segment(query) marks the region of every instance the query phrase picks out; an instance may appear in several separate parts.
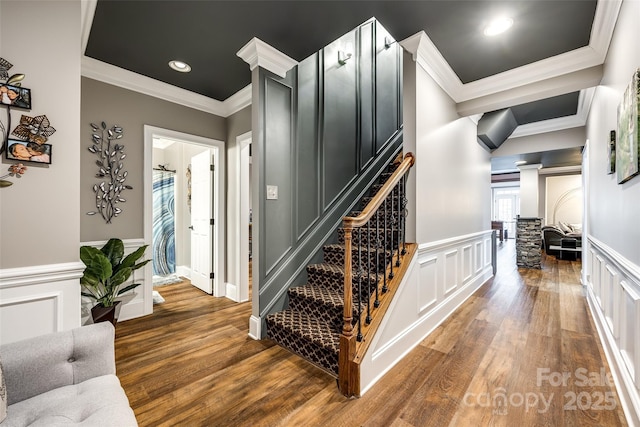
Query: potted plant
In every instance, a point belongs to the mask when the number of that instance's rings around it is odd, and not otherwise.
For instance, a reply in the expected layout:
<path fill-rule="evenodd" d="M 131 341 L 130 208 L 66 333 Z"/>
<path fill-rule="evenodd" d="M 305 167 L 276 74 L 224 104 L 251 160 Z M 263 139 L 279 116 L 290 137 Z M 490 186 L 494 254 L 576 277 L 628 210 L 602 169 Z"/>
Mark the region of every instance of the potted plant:
<path fill-rule="evenodd" d="M 120 301 L 115 301 L 115 298 L 137 287 L 141 283 L 132 283 L 122 287 L 134 271 L 146 265 L 150 260 L 135 263 L 143 256 L 148 245 L 143 245 L 124 258 L 124 245 L 121 239 L 112 238 L 100 249 L 90 246 L 81 246 L 80 251 L 80 258 L 86 267 L 80 282 L 83 288 L 82 295 L 94 299 L 97 303 L 91 310 L 94 322 L 109 321 L 115 326 Z"/>

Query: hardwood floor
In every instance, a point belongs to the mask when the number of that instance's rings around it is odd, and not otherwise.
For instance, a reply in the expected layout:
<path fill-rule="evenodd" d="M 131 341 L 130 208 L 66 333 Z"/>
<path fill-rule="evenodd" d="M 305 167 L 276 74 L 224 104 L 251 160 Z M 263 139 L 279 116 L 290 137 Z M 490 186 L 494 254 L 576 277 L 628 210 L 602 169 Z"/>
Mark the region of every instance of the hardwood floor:
<path fill-rule="evenodd" d="M 543 257 L 543 270 L 516 269 L 513 239 L 499 246 L 497 276 L 482 287 L 443 324 L 434 331 L 360 399 L 346 399 L 338 393 L 335 379 L 268 340 L 255 341 L 248 337 L 248 320 L 251 313 L 250 303 L 239 304 L 205 295 L 187 283 L 164 286 L 158 289 L 167 302 L 154 306 L 154 315 L 119 323 L 116 332 L 116 354 L 117 372 L 141 426 L 528 426 L 625 426 L 626 422 L 614 387 L 607 384 L 608 367 L 590 315 L 579 279 L 581 263 Z"/>

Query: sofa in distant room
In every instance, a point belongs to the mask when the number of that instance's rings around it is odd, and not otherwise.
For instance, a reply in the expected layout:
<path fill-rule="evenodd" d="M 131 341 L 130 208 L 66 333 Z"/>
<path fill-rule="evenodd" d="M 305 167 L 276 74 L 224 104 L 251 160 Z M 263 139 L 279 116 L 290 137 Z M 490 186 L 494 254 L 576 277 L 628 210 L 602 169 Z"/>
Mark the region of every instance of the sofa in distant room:
<path fill-rule="evenodd" d="M 562 239 L 576 239 L 576 247 L 581 247 L 582 233 L 582 229 L 580 225 L 576 224 L 569 224 L 561 222 L 556 225 L 546 225 L 542 227 L 543 246 L 547 254 L 556 256 L 560 255 L 560 251 L 549 249 L 552 246 L 562 246 Z"/>

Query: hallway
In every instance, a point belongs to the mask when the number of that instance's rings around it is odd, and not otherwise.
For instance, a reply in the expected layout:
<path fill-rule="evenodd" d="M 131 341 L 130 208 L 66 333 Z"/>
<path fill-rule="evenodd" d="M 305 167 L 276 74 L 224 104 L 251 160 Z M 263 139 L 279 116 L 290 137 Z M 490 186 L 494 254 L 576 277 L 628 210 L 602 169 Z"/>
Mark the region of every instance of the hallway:
<path fill-rule="evenodd" d="M 518 270 L 515 266 L 515 249 L 513 239 L 498 244 L 498 273 L 466 301 L 448 320 L 429 335 L 360 399 L 347 399 L 339 394 L 334 379 L 268 340 L 255 341 L 247 337 L 251 303 L 236 304 L 226 299 L 206 297 L 187 283 L 164 286 L 161 291 L 167 302 L 156 307 L 153 315 L 118 324 L 116 334 L 116 359 L 118 374 L 141 426 L 176 425 L 201 426 L 436 426 L 539 425 L 624 426 L 626 422 L 614 389 L 608 385 L 608 366 L 590 316 L 579 280 L 581 265 L 579 261 L 565 261 L 543 256 L 543 270 Z"/>

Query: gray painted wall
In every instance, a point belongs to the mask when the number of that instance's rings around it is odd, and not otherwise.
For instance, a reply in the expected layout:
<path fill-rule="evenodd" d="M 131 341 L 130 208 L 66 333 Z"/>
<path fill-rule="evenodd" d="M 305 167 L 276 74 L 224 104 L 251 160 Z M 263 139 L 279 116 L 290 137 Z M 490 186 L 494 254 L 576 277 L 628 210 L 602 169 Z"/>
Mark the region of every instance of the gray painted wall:
<path fill-rule="evenodd" d="M 409 106 L 415 109 L 415 149 L 416 160 L 415 173 L 415 190 L 416 210 L 408 209 L 416 215 L 407 219 L 415 225 L 417 244 L 428 243 L 484 231 L 490 228 L 491 214 L 491 185 L 490 154 L 477 143 L 477 126 L 471 119 L 458 117 L 455 103 L 423 68 L 414 62 L 410 54 L 404 53 L 404 66 L 411 69 L 405 71 L 405 91 L 415 89 L 415 100 L 407 103 L 404 114 L 409 116 Z"/>
<path fill-rule="evenodd" d="M 8 74 L 21 73 L 27 75 L 21 84 L 31 90 L 33 101 L 31 111 L 15 109 L 11 110 L 11 132 L 19 122 L 21 115 L 31 116 L 46 115 L 56 131 L 48 140 L 52 147 L 51 165 L 27 164 L 28 170 L 20 179 L 8 178 L 14 185 L 0 190 L 0 269 L 41 266 L 78 262 L 79 235 L 78 216 L 80 183 L 77 176 L 80 140 L 80 58 L 79 51 L 81 2 L 57 1 L 35 1 L 25 2 L 1 1 L 0 55 L 14 65 Z M 4 175 L 13 161 L 7 161 L 3 153 L 0 162 L 0 174 Z M 6 109 L 2 108 L 0 120 L 8 128 Z"/>
<path fill-rule="evenodd" d="M 226 142 L 227 140 L 227 145 L 236 140 L 236 137 L 247 132 L 251 130 L 251 106 L 248 106 L 237 112 L 231 115 L 226 118 L 227 133 Z"/>
<path fill-rule="evenodd" d="M 604 74 L 600 85 L 596 90 L 586 127 L 589 144 L 588 205 L 588 225 L 587 232 L 611 248 L 637 266 L 640 266 L 640 229 L 637 225 L 640 214 L 640 175 L 622 184 L 617 184 L 616 175 L 608 175 L 606 171 L 609 135 L 610 130 L 617 128 L 617 109 L 625 89 L 630 82 L 634 72 L 640 65 L 640 51 L 637 44 L 637 18 L 640 14 L 640 1 L 624 1 L 622 5 L 612 40 L 604 66 Z"/>
<path fill-rule="evenodd" d="M 305 266 L 312 260 L 321 261 L 321 245 L 331 237 L 344 216 L 381 169 L 387 164 L 401 143 L 401 75 L 400 50 L 397 43 L 385 48 L 384 37 L 388 34 L 378 22 L 370 21 L 333 42 L 316 54 L 306 59 L 282 78 L 263 70 L 253 74 L 254 96 L 254 218 L 254 245 L 258 245 L 258 266 L 254 266 L 254 290 L 259 289 L 259 313 L 261 317 L 286 305 L 285 294 L 287 287 L 305 281 Z M 278 186 L 278 200 L 266 200 L 266 185 Z M 338 64 L 338 50 L 353 54 L 345 64 Z"/>
<path fill-rule="evenodd" d="M 105 240 L 111 237 L 119 237 L 123 239 L 138 238 L 143 237 L 143 161 L 144 147 L 143 126 L 148 125 L 220 140 L 225 140 L 227 136 L 227 126 L 224 118 L 87 78 L 82 78 L 81 95 L 80 135 L 81 139 L 80 160 L 80 241 L 92 241 Z M 133 186 L 133 190 L 124 191 L 123 196 L 127 201 L 121 205 L 123 213 L 108 225 L 98 216 L 87 216 L 86 212 L 93 210 L 95 198 L 92 187 L 97 181 L 96 174 L 95 156 L 87 150 L 91 136 L 91 128 L 89 123 L 99 123 L 104 120 L 108 125 L 117 124 L 124 128 L 124 136 L 120 142 L 125 146 L 126 159 L 124 167 L 129 173 L 126 183 Z"/>

